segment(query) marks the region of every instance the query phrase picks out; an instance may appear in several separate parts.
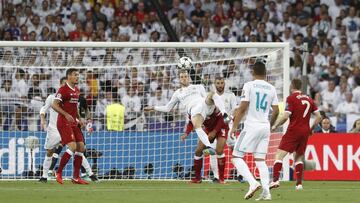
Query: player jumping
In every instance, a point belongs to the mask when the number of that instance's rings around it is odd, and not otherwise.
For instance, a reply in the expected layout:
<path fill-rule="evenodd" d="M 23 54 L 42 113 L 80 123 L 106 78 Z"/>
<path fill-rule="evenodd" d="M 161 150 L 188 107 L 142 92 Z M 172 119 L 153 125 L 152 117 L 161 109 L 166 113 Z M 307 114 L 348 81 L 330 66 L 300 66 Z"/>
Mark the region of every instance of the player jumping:
<path fill-rule="evenodd" d="M 221 99 L 218 94 L 212 93 L 206 94 L 205 88 L 201 85 L 190 85 L 190 78 L 188 72 L 185 70 L 180 70 L 179 76 L 181 88 L 175 91 L 170 100 L 168 104 L 164 106 L 148 106 L 143 109 L 146 111 L 150 111 L 154 110 L 164 112 L 168 112 L 172 109 L 179 103 L 185 106 L 187 114 L 190 115 L 191 121 L 200 140 L 206 147 L 204 153 L 215 154 L 215 151 L 212 147 L 207 135 L 202 128 L 202 125 L 206 117 L 212 114 L 216 106 L 218 107 L 224 118 L 227 123 L 230 119 L 228 115 L 226 114 L 225 107 Z"/>
<path fill-rule="evenodd" d="M 302 83 L 300 79 L 293 79 L 290 86 L 291 95 L 287 99 L 286 104 L 286 108 L 283 116 L 278 123 L 273 126 L 272 131 L 276 130 L 278 127 L 282 125 L 290 118 L 290 122 L 286 132 L 282 138 L 280 144 L 276 153 L 275 162 L 273 168 L 273 181 L 270 185 L 270 189 L 280 187 L 279 178 L 280 172 L 282 168 L 282 161 L 285 156 L 289 153 L 296 152 L 295 157 L 295 171 L 297 180 L 296 185 L 296 190 L 302 190 L 302 178 L 304 166 L 303 160 L 308 138 L 311 134 L 314 128 L 320 123 L 321 119 L 321 115 L 316 106 L 311 98 L 306 95 L 302 94 L 300 90 L 302 86 Z M 314 113 L 316 117 L 311 127 L 309 126 L 309 122 L 311 113 Z"/>

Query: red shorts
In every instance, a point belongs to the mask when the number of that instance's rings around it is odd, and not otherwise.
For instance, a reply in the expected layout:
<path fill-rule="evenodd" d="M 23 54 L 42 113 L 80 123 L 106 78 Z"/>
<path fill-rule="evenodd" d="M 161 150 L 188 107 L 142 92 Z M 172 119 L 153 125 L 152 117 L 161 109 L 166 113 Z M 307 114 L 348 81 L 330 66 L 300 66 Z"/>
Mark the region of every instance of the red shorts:
<path fill-rule="evenodd" d="M 278 148 L 287 152 L 291 153 L 295 152 L 299 155 L 303 155 L 305 152 L 309 135 L 310 134 L 308 131 L 304 132 L 294 131 L 287 131 L 285 135 L 282 138 L 280 144 Z"/>
<path fill-rule="evenodd" d="M 228 134 L 228 130 L 226 130 L 222 129 L 221 131 L 217 132 L 215 139 L 222 138 L 226 139 L 227 141 Z M 208 134 L 212 131 L 209 131 L 209 130 L 205 128 L 204 131 L 205 131 L 207 135 Z"/>
<path fill-rule="evenodd" d="M 82 133 L 81 129 L 77 126 L 69 124 L 62 124 L 58 123 L 58 125 L 57 125 L 59 133 L 61 137 L 61 142 L 63 146 L 71 142 L 84 142 L 83 134 Z"/>

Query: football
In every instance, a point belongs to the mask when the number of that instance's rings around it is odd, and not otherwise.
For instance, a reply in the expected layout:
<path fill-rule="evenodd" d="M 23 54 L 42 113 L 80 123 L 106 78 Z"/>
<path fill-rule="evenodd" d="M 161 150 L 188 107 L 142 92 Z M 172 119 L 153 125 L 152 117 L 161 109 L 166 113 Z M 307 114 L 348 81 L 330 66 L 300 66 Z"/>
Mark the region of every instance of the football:
<path fill-rule="evenodd" d="M 190 70 L 192 67 L 192 60 L 188 57 L 181 57 L 179 60 L 178 64 L 177 65 L 178 69 L 183 70 Z"/>

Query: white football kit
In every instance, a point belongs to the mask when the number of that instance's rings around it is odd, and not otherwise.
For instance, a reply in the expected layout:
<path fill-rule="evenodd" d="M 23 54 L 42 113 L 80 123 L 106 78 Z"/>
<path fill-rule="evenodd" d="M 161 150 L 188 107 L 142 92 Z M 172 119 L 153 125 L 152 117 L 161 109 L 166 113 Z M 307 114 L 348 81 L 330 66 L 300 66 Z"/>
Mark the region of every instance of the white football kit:
<path fill-rule="evenodd" d="M 267 153 L 270 135 L 270 130 L 269 115 L 270 109 L 272 105 L 278 105 L 278 100 L 276 92 L 275 87 L 263 80 L 256 80 L 249 82 L 245 83 L 243 89 L 241 97 L 241 101 L 248 101 L 249 105 L 247 115 L 244 124 L 244 129 L 242 130 L 240 135 L 237 139 L 234 148 L 233 155 L 239 157 L 243 157 L 247 153 L 253 153 L 255 158 L 265 158 Z"/>
<path fill-rule="evenodd" d="M 196 115 L 200 114 L 204 120 L 213 113 L 214 109 L 215 109 L 215 105 L 207 105 L 205 101 L 207 95 L 205 89 L 202 85 L 188 85 L 190 86 L 179 88 L 181 89 L 176 90 L 172 96 L 170 101 L 164 106 L 155 106 L 154 109 L 158 111 L 169 112 L 175 105 L 180 104 L 185 107 L 187 113 L 191 118 Z M 207 135 L 202 128 L 197 128 L 195 130 L 199 138 L 204 145 L 211 148 L 211 144 L 209 140 Z"/>
<path fill-rule="evenodd" d="M 40 114 L 45 114 L 49 111 L 50 114 L 48 127 L 47 128 L 47 133 L 44 148 L 47 149 L 52 149 L 56 147 L 61 141 L 61 138 L 59 133 L 57 129 L 57 122 L 58 114 L 51 106 L 54 100 L 55 96 L 55 94 L 52 94 L 48 96 L 45 102 L 45 104 L 40 110 Z"/>
<path fill-rule="evenodd" d="M 199 114 L 201 114 L 205 120 L 207 116 L 211 115 L 215 108 L 215 105 L 206 105 L 205 101 L 207 94 L 204 87 L 201 85 L 190 85 L 186 87 L 183 87 L 175 91 L 167 105 L 163 106 L 156 106 L 153 108 L 157 111 L 165 112 L 169 112 L 175 105 L 180 104 L 184 106 L 186 110 L 186 113 L 192 117 L 193 116 Z"/>

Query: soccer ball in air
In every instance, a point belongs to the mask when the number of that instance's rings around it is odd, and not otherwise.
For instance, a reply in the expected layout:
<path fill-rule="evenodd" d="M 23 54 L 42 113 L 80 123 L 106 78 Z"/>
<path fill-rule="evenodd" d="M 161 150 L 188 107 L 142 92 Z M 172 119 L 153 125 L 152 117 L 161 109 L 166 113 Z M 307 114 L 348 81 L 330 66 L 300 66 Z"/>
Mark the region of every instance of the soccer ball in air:
<path fill-rule="evenodd" d="M 179 60 L 179 61 L 177 65 L 178 69 L 181 70 L 190 70 L 192 67 L 192 60 L 188 57 L 181 57 Z"/>

